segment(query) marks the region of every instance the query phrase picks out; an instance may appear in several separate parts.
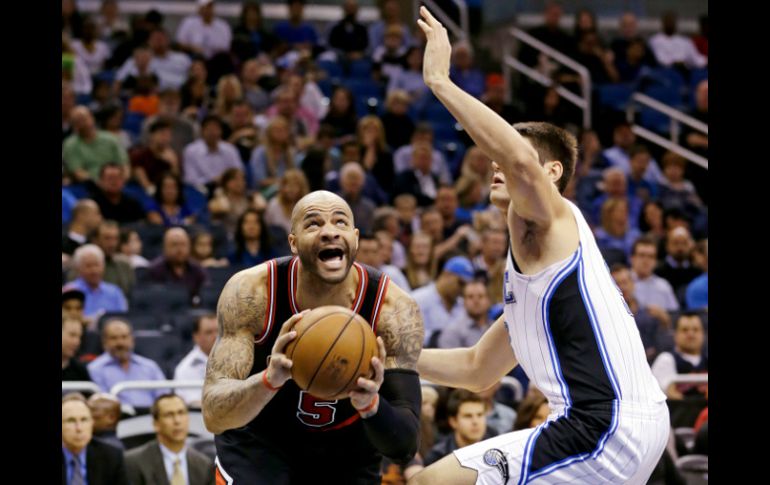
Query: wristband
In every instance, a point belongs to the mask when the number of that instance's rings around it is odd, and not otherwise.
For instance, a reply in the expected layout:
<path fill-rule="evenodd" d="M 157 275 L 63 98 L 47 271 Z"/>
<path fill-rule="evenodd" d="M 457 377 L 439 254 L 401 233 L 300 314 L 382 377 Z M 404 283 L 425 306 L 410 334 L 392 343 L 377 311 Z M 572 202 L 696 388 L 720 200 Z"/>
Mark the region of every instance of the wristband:
<path fill-rule="evenodd" d="M 267 378 L 267 374 L 268 372 L 266 368 L 265 370 L 262 377 L 262 382 L 265 387 L 274 392 L 279 390 L 284 386 L 281 386 L 275 387 L 270 384 Z"/>

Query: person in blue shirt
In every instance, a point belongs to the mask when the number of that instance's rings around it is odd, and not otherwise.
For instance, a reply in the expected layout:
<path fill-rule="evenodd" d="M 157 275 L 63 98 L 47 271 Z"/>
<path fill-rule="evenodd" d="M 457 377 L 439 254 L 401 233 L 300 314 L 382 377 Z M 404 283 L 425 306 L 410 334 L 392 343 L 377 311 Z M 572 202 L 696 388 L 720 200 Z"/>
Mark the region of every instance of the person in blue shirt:
<path fill-rule="evenodd" d="M 185 200 L 184 196 L 182 183 L 180 178 L 170 173 L 166 173 L 160 176 L 156 184 L 157 190 L 153 200 L 148 203 L 147 208 L 147 215 L 148 219 L 151 223 L 169 227 L 181 225 L 189 225 L 195 222 L 196 215 L 190 206 Z"/>
<path fill-rule="evenodd" d="M 318 43 L 318 35 L 313 25 L 307 22 L 303 21 L 303 15 L 305 0 L 288 0 L 289 19 L 276 23 L 273 33 L 276 37 L 285 42 L 292 48 L 314 48 Z"/>
<path fill-rule="evenodd" d="M 105 257 L 102 249 L 93 244 L 87 244 L 78 248 L 73 256 L 74 266 L 79 276 L 66 287 L 82 291 L 85 295 L 85 303 L 83 313 L 87 319 L 94 319 L 106 312 L 126 312 L 128 308 L 127 300 L 118 286 L 103 281 L 105 265 Z"/>

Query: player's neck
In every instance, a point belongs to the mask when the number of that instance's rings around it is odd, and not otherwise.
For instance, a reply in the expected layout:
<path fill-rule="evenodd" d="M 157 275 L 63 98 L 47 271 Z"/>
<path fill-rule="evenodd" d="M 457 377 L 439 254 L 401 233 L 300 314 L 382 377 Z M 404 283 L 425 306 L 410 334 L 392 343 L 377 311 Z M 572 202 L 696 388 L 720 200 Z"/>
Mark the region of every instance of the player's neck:
<path fill-rule="evenodd" d="M 308 271 L 303 271 L 301 263 L 298 272 L 297 297 L 297 303 L 300 310 L 311 309 L 321 306 L 328 305 L 338 305 L 346 307 L 352 306 L 355 297 L 359 282 L 358 272 L 351 267 L 351 269 L 343 282 L 336 284 L 326 283 L 319 278 Z"/>

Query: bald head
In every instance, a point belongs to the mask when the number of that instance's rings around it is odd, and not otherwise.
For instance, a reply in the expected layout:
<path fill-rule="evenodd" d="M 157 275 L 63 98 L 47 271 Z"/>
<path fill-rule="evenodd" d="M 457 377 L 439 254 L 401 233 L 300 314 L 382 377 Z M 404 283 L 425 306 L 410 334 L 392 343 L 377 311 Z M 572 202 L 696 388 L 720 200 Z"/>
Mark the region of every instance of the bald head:
<path fill-rule="evenodd" d="M 93 115 L 87 107 L 81 105 L 73 108 L 70 113 L 70 119 L 74 130 L 79 136 L 84 137 L 88 136 L 95 131 L 95 124 Z"/>
<path fill-rule="evenodd" d="M 684 227 L 678 226 L 668 231 L 666 242 L 666 252 L 678 262 L 683 262 L 689 260 L 691 251 L 693 247 L 694 242 L 688 229 Z"/>
<path fill-rule="evenodd" d="M 344 211 L 354 225 L 354 223 L 352 211 L 346 201 L 339 196 L 331 192 L 323 190 L 319 190 L 310 193 L 303 197 L 296 203 L 292 212 L 291 220 L 292 228 L 292 233 L 296 233 L 296 224 L 304 219 L 310 209 L 322 206 L 326 207 L 337 206 Z"/>
<path fill-rule="evenodd" d="M 190 254 L 190 240 L 188 234 L 184 229 L 176 227 L 168 230 L 164 233 L 163 246 L 164 256 L 169 263 L 173 265 L 183 265 L 188 261 Z"/>

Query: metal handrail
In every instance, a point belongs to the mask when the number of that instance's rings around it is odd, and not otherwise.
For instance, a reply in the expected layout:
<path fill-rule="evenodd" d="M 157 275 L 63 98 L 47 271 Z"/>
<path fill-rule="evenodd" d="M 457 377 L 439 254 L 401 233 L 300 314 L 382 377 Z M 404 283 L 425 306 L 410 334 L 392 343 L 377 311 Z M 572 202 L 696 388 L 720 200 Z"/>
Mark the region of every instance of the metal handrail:
<path fill-rule="evenodd" d="M 559 95 L 577 106 L 583 110 L 583 128 L 591 128 L 591 113 L 592 83 L 590 74 L 587 68 L 573 59 L 542 42 L 519 28 L 513 27 L 509 31 L 512 37 L 536 49 L 578 73 L 581 80 L 581 97 L 559 85 L 556 90 Z M 506 85 L 510 86 L 510 68 L 518 71 L 546 87 L 553 87 L 554 81 L 541 73 L 524 64 L 513 56 L 511 43 L 506 42 L 504 46 L 504 74 Z M 510 102 L 510 91 L 506 92 L 507 101 Z"/>
<path fill-rule="evenodd" d="M 412 4 L 413 8 L 413 14 L 415 19 L 420 18 L 419 10 L 420 4 L 424 4 L 435 17 L 456 37 L 461 40 L 467 39 L 469 35 L 469 24 L 467 6 L 464 0 L 452 0 L 457 7 L 460 13 L 460 25 L 453 21 L 444 10 L 439 7 L 433 0 L 414 0 Z"/>
<path fill-rule="evenodd" d="M 695 384 L 708 383 L 708 373 L 699 373 L 697 374 L 678 374 L 669 382 L 674 383 L 686 383 Z"/>
<path fill-rule="evenodd" d="M 153 389 L 176 388 L 202 388 L 204 381 L 202 380 L 161 380 L 143 381 L 140 380 L 136 381 L 126 381 L 116 384 L 110 389 L 110 393 L 117 396 L 120 393 L 129 390 L 135 390 L 139 389 L 146 390 Z"/>
<path fill-rule="evenodd" d="M 62 391 L 89 391 L 95 393 L 101 392 L 101 388 L 93 382 L 89 381 L 62 381 Z"/>
<path fill-rule="evenodd" d="M 631 99 L 641 104 L 661 112 L 665 114 L 678 122 L 683 123 L 691 127 L 708 135 L 708 125 L 695 118 L 669 106 L 643 93 L 636 92 L 632 95 Z M 629 108 L 632 108 L 632 104 Z"/>

